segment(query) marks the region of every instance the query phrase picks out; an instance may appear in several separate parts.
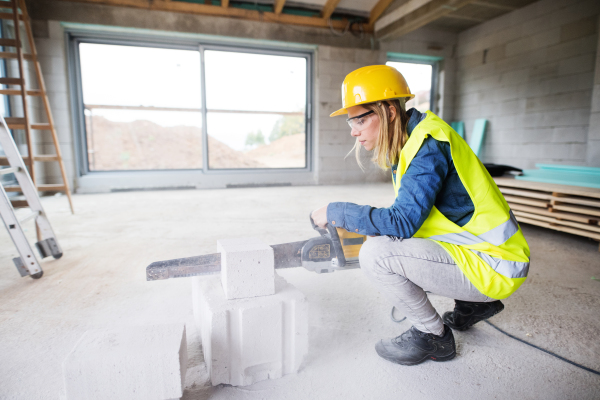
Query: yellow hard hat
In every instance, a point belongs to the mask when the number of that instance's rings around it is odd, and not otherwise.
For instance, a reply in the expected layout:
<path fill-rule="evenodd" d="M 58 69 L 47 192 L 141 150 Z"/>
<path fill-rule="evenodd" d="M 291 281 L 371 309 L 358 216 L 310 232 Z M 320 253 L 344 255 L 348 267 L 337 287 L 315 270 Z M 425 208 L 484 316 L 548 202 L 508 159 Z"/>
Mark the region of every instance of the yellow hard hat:
<path fill-rule="evenodd" d="M 384 65 L 373 65 L 360 68 L 352 72 L 346 76 L 342 85 L 342 103 L 343 107 L 330 115 L 330 117 L 346 114 L 348 108 L 356 105 L 370 103 L 382 100 L 387 100 L 399 98 L 407 98 L 407 100 L 414 98 L 403 75 L 396 69 L 392 67 Z"/>

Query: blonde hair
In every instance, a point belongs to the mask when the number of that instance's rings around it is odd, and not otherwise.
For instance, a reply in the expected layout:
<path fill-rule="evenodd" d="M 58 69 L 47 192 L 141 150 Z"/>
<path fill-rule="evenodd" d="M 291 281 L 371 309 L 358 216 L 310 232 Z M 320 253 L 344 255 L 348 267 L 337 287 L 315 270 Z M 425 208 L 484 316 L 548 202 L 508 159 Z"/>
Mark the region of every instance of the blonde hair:
<path fill-rule="evenodd" d="M 375 102 L 361 105 L 366 109 L 375 113 L 380 118 L 379 133 L 377 143 L 373 151 L 373 156 L 370 160 L 383 170 L 386 170 L 399 161 L 400 153 L 408 138 L 407 128 L 408 116 L 405 110 L 405 98 Z M 360 159 L 361 146 L 357 137 L 354 147 L 350 151 L 348 155 L 354 151 L 357 162 L 360 168 L 364 171 L 364 167 Z M 393 121 L 389 120 L 391 106 L 396 109 L 396 116 Z"/>

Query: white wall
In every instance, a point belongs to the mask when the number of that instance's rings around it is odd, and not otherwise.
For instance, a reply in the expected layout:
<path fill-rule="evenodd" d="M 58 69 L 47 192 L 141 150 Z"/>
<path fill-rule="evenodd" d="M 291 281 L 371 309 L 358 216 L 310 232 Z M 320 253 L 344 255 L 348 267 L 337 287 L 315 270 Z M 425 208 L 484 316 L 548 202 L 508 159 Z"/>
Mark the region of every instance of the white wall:
<path fill-rule="evenodd" d="M 589 142 L 600 139 L 597 128 L 589 134 L 594 74 L 597 61 L 599 0 L 542 0 L 458 34 L 455 118 L 466 122 L 467 136 L 471 131 L 475 118 L 487 118 L 489 123 L 482 156 L 484 161 L 507 164 L 530 169 L 539 162 L 579 165 L 598 164 L 587 155 Z M 600 110 L 596 100 L 596 113 Z"/>

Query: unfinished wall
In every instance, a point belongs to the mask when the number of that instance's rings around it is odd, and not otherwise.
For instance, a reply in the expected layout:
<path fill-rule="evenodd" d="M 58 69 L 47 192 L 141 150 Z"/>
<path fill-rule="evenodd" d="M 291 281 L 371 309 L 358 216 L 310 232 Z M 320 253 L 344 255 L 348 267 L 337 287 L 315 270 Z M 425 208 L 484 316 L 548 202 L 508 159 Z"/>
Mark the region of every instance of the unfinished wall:
<path fill-rule="evenodd" d="M 594 83 L 592 97 L 591 110 L 589 124 L 587 150 L 587 165 L 594 167 L 600 167 L 600 15 L 597 22 L 598 34 L 598 41 L 596 55 L 595 65 Z"/>
<path fill-rule="evenodd" d="M 66 62 L 64 36 L 63 31 L 58 23 L 34 26 L 35 43 L 39 61 L 42 71 L 56 131 L 69 183 L 73 189 L 76 170 L 74 149 L 75 143 L 71 130 L 68 96 L 68 87 L 66 73 Z M 39 148 L 39 153 L 48 154 L 56 154 L 50 131 L 38 132 Z M 45 166 L 44 183 L 61 183 L 62 179 L 58 163 L 52 162 Z M 36 99 L 39 104 L 36 121 L 47 122 L 41 99 Z"/>
<path fill-rule="evenodd" d="M 42 122 L 46 122 L 42 101 L 40 96 L 29 96 L 26 98 L 27 104 L 28 116 L 31 123 Z M 32 130 L 31 134 L 33 153 L 37 155 L 44 154 L 55 154 L 53 149 L 48 151 L 44 146 L 51 136 L 49 131 Z M 27 84 L 27 89 L 40 89 L 33 62 L 24 61 L 23 66 L 23 70 Z M 23 107 L 23 101 L 20 95 L 10 95 L 5 97 L 8 101 L 10 112 L 9 116 L 21 118 L 24 116 Z M 25 130 L 13 130 L 15 142 L 21 154 L 26 155 L 29 153 L 28 144 Z M 37 183 L 46 183 L 45 179 L 52 167 L 49 163 L 39 162 L 34 164 L 35 170 L 35 178 Z M 4 62 L 6 76 L 16 78 L 20 76 L 19 67 L 19 63 L 17 59 L 5 59 Z M 15 38 L 15 34 L 14 23 L 10 20 L 5 20 L 2 25 L 2 38 Z M 22 25 L 20 31 L 20 39 L 23 44 L 23 50 L 24 54 L 30 54 L 29 45 L 25 29 Z M 14 52 L 13 47 L 8 47 L 3 51 L 10 52 Z M 12 88 L 19 88 L 17 85 Z"/>
<path fill-rule="evenodd" d="M 588 142 L 600 136 L 588 134 L 598 38 L 597 22 L 600 4 L 597 0 L 543 0 L 480 25 L 459 34 L 457 50 L 456 101 L 455 119 L 466 121 L 467 137 L 476 118 L 487 118 L 489 122 L 482 158 L 485 162 L 505 163 L 529 169 L 539 162 L 581 165 L 593 163 L 587 155 Z"/>
<path fill-rule="evenodd" d="M 317 164 L 318 182 L 324 184 L 332 184 L 364 182 L 368 179 L 382 180 L 387 176 L 368 163 L 368 155 L 364 152 L 363 163 L 366 168 L 364 172 L 360 170 L 354 156 L 354 153 L 344 158 L 354 145 L 354 139 L 350 134 L 350 129 L 343 116 L 332 118 L 328 116 L 341 107 L 341 85 L 346 75 L 356 69 L 369 64 L 385 63 L 385 55 L 378 51 L 338 48 L 327 46 L 319 46 L 317 58 L 317 123 L 318 131 L 315 152 Z"/>

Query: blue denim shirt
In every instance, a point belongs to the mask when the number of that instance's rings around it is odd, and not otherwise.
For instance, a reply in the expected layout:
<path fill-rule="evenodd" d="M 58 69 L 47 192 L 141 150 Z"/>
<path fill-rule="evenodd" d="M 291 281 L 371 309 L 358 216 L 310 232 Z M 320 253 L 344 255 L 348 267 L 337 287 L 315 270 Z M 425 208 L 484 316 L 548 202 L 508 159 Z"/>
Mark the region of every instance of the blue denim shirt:
<path fill-rule="evenodd" d="M 457 225 L 464 226 L 471 218 L 475 209 L 472 201 L 458 175 L 452 159 L 449 143 L 437 141 L 429 135 L 411 162 L 406 172 L 402 177 L 400 190 L 392 206 L 385 208 L 377 208 L 345 202 L 334 202 L 329 204 L 327 210 L 327 219 L 330 224 L 335 221 L 334 225 L 350 231 L 372 236 L 386 235 L 405 238 L 410 238 L 416 233 L 430 213 L 434 204 L 440 212 Z M 409 118 L 407 129 L 409 135 L 426 116 L 413 108 L 407 111 Z M 392 169 L 396 170 L 397 164 Z"/>

